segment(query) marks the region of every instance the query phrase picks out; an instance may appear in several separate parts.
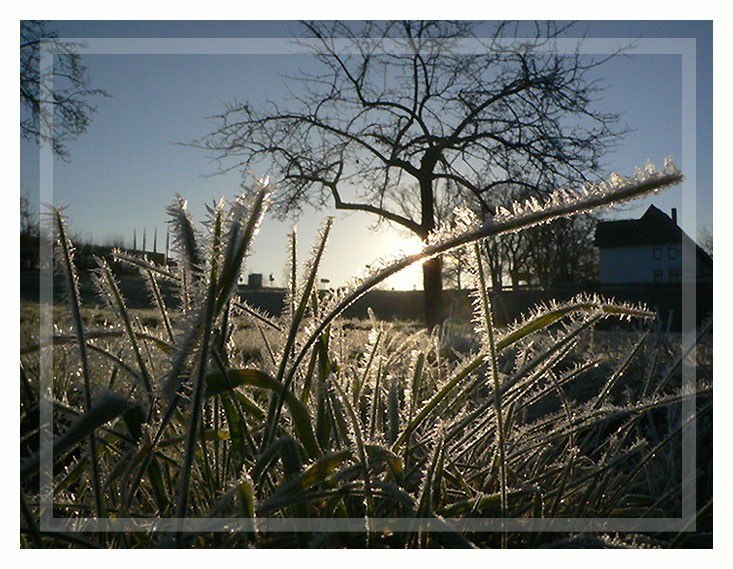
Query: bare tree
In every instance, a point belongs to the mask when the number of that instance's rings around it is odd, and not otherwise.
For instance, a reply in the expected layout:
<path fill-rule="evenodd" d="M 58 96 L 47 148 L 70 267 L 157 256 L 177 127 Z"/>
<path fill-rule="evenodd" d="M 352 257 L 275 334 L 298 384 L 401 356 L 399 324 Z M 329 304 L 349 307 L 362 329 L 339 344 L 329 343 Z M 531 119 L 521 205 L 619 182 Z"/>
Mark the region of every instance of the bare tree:
<path fill-rule="evenodd" d="M 80 57 L 68 43 L 58 41 L 57 35 L 49 30 L 44 22 L 36 21 L 21 21 L 20 68 L 21 136 L 27 140 L 52 142 L 54 154 L 62 158 L 69 158 L 66 144 L 86 131 L 95 108 L 88 101 L 97 96 L 106 96 L 105 92 L 100 89 L 92 88 L 87 69 L 82 63 Z M 41 91 L 41 81 L 43 74 L 51 72 L 41 69 L 40 55 L 42 41 L 52 42 L 56 54 L 53 67 L 53 90 L 50 101 L 44 101 Z M 54 114 L 42 112 L 42 102 L 50 102 Z M 51 120 L 53 119 L 53 136 L 46 134 L 50 132 Z"/>
<path fill-rule="evenodd" d="M 595 99 L 601 88 L 591 72 L 604 61 L 576 54 L 553 54 L 552 41 L 566 33 L 567 27 L 554 24 L 498 24 L 486 41 L 477 38 L 477 23 L 423 21 L 349 23 L 305 22 L 306 31 L 317 44 L 321 71 L 305 70 L 292 81 L 291 98 L 283 102 L 272 101 L 258 110 L 244 103 L 232 103 L 218 116 L 215 131 L 195 143 L 222 159 L 222 169 L 264 166 L 274 172 L 280 189 L 275 205 L 281 215 L 296 214 L 306 205 L 367 212 L 407 229 L 425 241 L 436 226 L 436 203 L 442 194 L 455 203 L 469 198 L 487 205 L 489 196 L 510 186 L 538 192 L 583 180 L 599 168 L 601 156 L 620 134 L 617 115 L 596 110 Z M 426 324 L 433 326 L 443 319 L 441 258 L 423 264 Z M 464 38 L 473 38 L 473 50 L 467 50 Z M 389 51 L 382 49 L 385 37 L 390 43 Z"/>

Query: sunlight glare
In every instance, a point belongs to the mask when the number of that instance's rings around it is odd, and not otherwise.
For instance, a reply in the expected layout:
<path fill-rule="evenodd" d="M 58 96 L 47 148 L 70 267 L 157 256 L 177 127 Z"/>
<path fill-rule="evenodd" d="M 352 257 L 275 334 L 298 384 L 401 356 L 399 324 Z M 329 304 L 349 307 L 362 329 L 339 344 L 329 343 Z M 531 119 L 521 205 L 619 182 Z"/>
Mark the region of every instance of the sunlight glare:
<path fill-rule="evenodd" d="M 409 290 L 422 289 L 422 263 L 416 263 L 388 279 L 385 283 L 385 287 L 389 290 Z M 420 252 L 423 247 L 423 242 L 417 237 L 413 236 L 411 237 L 400 237 L 390 240 L 387 250 L 390 256 L 399 257 L 414 254 Z"/>

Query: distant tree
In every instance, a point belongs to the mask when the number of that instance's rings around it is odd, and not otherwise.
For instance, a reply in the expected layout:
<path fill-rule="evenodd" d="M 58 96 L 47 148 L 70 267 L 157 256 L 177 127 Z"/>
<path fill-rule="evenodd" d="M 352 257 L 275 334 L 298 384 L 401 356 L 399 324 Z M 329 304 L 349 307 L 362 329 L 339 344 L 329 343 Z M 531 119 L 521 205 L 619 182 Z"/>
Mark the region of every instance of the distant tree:
<path fill-rule="evenodd" d="M 457 249 L 443 256 L 443 281 L 453 285 L 454 289 L 461 290 L 468 287 L 470 283 L 466 279 L 468 272 L 465 263 L 468 257 L 464 249 Z"/>
<path fill-rule="evenodd" d="M 68 158 L 67 143 L 86 132 L 95 108 L 89 101 L 94 97 L 106 95 L 105 91 L 92 87 L 86 67 L 82 64 L 80 56 L 73 52 L 72 46 L 60 41 L 55 33 L 49 30 L 45 22 L 37 21 L 21 21 L 20 66 L 21 136 L 27 140 L 52 142 L 53 151 L 60 158 Z M 41 41 L 52 42 L 56 53 L 53 68 L 53 92 L 50 100 L 53 116 L 42 112 L 41 78 L 49 70 L 42 70 L 40 65 Z M 53 117 L 53 136 L 48 136 L 49 128 Z"/>
<path fill-rule="evenodd" d="M 508 234 L 487 242 L 485 246 L 490 256 L 492 287 L 497 290 L 504 288 L 505 276 L 510 280 L 512 289 L 517 289 L 522 281 L 528 283 L 530 270 L 528 261 L 531 247 L 531 242 L 527 237 L 514 234 Z"/>
<path fill-rule="evenodd" d="M 309 22 L 304 24 L 307 34 L 316 40 L 321 72 L 308 68 L 290 82 L 291 100 L 272 101 L 258 110 L 245 103 L 232 103 L 219 115 L 215 131 L 195 143 L 222 159 L 222 169 L 263 167 L 273 171 L 280 190 L 274 201 L 280 215 L 297 214 L 307 205 L 368 212 L 384 221 L 399 225 L 425 240 L 437 225 L 436 204 L 442 194 L 454 204 L 471 198 L 489 210 L 489 197 L 510 187 L 521 187 L 539 194 L 561 184 L 573 186 L 599 170 L 601 157 L 621 133 L 616 114 L 599 111 L 594 104 L 601 87 L 591 72 L 609 58 L 595 59 L 575 53 L 563 55 L 552 53 L 552 41 L 566 33 L 568 25 L 498 23 L 485 41 L 477 38 L 478 24 L 470 22 Z M 426 323 L 431 327 L 443 320 L 442 261 L 438 257 L 422 264 Z M 462 38 L 475 38 L 475 52 L 453 50 Z M 378 40 L 389 38 L 396 49 L 383 51 Z"/>
<path fill-rule="evenodd" d="M 537 284 L 546 289 L 590 283 L 598 280 L 598 257 L 593 242 L 597 219 L 589 214 L 568 219 L 559 219 L 549 224 L 532 228 L 527 236 L 528 242 L 527 269 L 536 280 Z"/>

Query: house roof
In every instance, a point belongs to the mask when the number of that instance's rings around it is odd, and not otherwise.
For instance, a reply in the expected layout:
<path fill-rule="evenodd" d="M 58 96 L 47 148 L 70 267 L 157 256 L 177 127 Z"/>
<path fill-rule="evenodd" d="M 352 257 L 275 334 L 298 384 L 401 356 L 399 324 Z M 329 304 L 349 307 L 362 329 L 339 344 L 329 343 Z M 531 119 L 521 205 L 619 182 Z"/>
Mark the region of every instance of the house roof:
<path fill-rule="evenodd" d="M 647 245 L 656 245 L 676 243 L 680 243 L 684 240 L 696 246 L 698 256 L 704 262 L 712 263 L 710 256 L 701 249 L 669 216 L 654 205 L 650 205 L 642 217 L 638 219 L 607 221 L 600 221 L 596 229 L 594 243 L 598 248 L 625 247 Z"/>

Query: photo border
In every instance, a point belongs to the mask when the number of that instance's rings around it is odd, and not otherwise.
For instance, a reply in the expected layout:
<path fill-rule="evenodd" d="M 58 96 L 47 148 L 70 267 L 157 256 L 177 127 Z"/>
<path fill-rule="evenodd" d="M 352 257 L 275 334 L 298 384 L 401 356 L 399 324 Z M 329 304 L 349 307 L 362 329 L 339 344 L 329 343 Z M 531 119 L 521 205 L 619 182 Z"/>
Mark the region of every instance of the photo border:
<path fill-rule="evenodd" d="M 39 343 L 42 347 L 39 354 L 40 402 L 39 412 L 40 464 L 40 530 L 53 532 L 224 532 L 257 530 L 271 532 L 363 532 L 368 527 L 369 531 L 568 532 L 667 532 L 696 531 L 696 366 L 682 366 L 682 389 L 691 395 L 682 399 L 681 427 L 682 460 L 681 479 L 682 508 L 680 518 L 439 518 L 258 518 L 254 520 L 243 518 L 55 518 L 53 512 L 53 240 L 41 239 Z M 50 121 L 41 121 L 39 180 L 41 204 L 53 204 L 53 67 L 58 45 L 82 55 L 316 55 L 322 40 L 274 38 L 64 38 L 40 41 L 40 114 L 47 113 Z M 643 38 L 636 39 L 626 53 L 634 55 L 680 55 L 682 64 L 682 147 L 681 166 L 690 183 L 682 187 L 681 210 L 697 212 L 696 131 L 696 38 Z M 682 353 L 689 351 L 688 359 L 696 359 L 696 278 L 684 279 L 685 274 L 696 274 L 695 251 L 684 248 L 682 254 Z M 554 38 L 534 53 L 609 55 L 618 50 L 625 38 Z M 477 46 L 485 51 L 487 45 L 501 50 L 505 44 L 521 42 L 523 38 L 473 38 L 451 40 L 450 53 L 476 53 Z M 397 39 L 364 38 L 364 43 L 380 46 L 384 54 L 406 53 L 404 42 Z M 340 54 L 354 53 L 352 40 L 330 38 Z M 690 229 L 695 234 L 697 220 L 693 214 Z"/>

